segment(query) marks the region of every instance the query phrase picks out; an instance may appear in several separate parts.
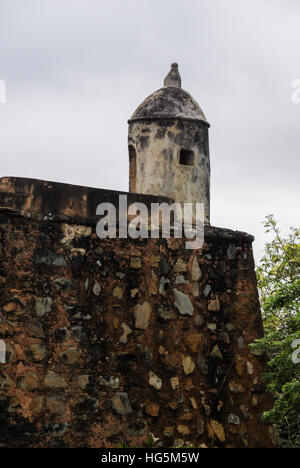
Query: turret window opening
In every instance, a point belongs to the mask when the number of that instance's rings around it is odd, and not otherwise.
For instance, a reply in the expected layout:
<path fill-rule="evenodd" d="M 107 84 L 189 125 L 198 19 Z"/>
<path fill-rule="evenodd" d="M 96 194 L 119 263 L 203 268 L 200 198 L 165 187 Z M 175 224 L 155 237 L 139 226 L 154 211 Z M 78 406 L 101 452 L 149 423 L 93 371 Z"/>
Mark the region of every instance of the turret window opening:
<path fill-rule="evenodd" d="M 194 152 L 190 150 L 185 149 L 181 149 L 180 151 L 180 155 L 179 160 L 180 165 L 191 166 L 195 165 L 194 164 Z"/>

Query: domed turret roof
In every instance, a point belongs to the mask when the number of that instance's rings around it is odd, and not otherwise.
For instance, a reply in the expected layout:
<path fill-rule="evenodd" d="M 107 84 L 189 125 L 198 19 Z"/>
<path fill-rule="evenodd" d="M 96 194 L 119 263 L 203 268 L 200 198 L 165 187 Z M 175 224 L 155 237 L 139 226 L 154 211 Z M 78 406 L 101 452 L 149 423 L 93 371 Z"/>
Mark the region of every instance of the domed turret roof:
<path fill-rule="evenodd" d="M 139 106 L 129 120 L 129 122 L 140 120 L 149 120 L 166 119 L 174 118 L 180 120 L 188 120 L 199 121 L 209 125 L 201 108 L 194 98 L 186 91 L 181 88 L 181 79 L 178 70 L 178 65 L 172 63 L 171 70 L 164 81 L 164 87 L 156 91 L 146 98 Z"/>

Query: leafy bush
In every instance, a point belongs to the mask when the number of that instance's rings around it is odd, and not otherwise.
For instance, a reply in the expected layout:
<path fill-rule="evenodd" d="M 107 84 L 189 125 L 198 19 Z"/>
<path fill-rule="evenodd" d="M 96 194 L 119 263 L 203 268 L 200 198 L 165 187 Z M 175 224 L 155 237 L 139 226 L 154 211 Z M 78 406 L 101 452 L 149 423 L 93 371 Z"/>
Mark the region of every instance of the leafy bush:
<path fill-rule="evenodd" d="M 288 440 L 292 443 L 296 443 L 300 437 L 300 363 L 296 363 L 292 358 L 295 347 L 295 341 L 300 339 L 300 228 L 291 228 L 288 238 L 283 238 L 273 216 L 268 215 L 264 224 L 267 232 L 272 235 L 272 240 L 266 243 L 264 255 L 257 269 L 257 278 L 260 295 L 265 332 L 265 337 L 257 341 L 253 347 L 265 351 L 269 357 L 268 370 L 264 378 L 268 384 L 268 388 L 274 394 L 274 404 L 272 409 L 263 415 L 264 420 L 275 423 L 280 436 Z"/>

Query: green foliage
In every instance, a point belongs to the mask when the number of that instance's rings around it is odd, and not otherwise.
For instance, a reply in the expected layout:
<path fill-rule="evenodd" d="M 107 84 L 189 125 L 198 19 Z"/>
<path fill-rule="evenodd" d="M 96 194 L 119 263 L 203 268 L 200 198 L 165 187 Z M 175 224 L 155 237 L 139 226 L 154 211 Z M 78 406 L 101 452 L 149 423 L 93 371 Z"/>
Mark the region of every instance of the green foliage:
<path fill-rule="evenodd" d="M 149 448 L 153 448 L 157 447 L 158 444 L 160 439 L 155 437 L 152 433 L 150 433 L 144 443 L 145 447 Z"/>
<path fill-rule="evenodd" d="M 177 446 L 177 445 L 170 448 L 182 449 L 181 448 L 189 449 L 198 448 L 196 445 L 179 445 Z"/>
<path fill-rule="evenodd" d="M 267 331 L 273 331 L 281 327 L 285 328 L 286 320 L 295 320 L 295 313 L 299 311 L 300 271 L 300 228 L 291 228 L 288 238 L 283 238 L 275 220 L 272 215 L 268 215 L 264 223 L 266 232 L 273 236 L 271 240 L 266 243 L 264 256 L 263 256 L 257 269 L 257 278 L 263 310 L 264 325 Z"/>
<path fill-rule="evenodd" d="M 152 433 L 149 433 L 148 437 L 146 439 L 143 444 L 145 448 L 158 448 L 160 445 L 160 439 L 155 437 Z M 122 441 L 117 444 L 117 448 L 140 448 L 142 447 L 133 446 L 129 446 L 127 442 Z"/>
<path fill-rule="evenodd" d="M 132 448 L 125 442 L 120 442 L 117 444 L 117 448 Z"/>
<path fill-rule="evenodd" d="M 272 239 L 266 244 L 264 255 L 257 270 L 257 277 L 261 301 L 265 332 L 265 337 L 257 341 L 253 348 L 258 348 L 266 352 L 269 358 L 268 366 L 269 370 L 264 377 L 275 398 L 274 406 L 270 411 L 264 414 L 264 419 L 275 423 L 282 434 L 292 439 L 299 435 L 300 409 L 300 364 L 293 363 L 292 356 L 294 349 L 292 345 L 296 339 L 300 339 L 300 228 L 291 228 L 288 238 L 283 238 L 273 216 L 268 215 L 264 224 L 267 232 L 272 235 Z"/>

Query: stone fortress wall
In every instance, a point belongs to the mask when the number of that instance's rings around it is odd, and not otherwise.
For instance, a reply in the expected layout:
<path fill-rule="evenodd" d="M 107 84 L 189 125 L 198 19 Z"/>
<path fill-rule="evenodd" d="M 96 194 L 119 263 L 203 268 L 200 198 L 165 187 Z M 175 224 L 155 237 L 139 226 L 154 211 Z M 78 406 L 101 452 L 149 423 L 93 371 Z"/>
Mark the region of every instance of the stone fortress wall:
<path fill-rule="evenodd" d="M 246 234 L 208 226 L 205 230 L 205 244 L 202 250 L 185 250 L 185 239 L 99 239 L 96 235 L 96 205 L 103 201 L 116 199 L 119 193 L 24 179 L 4 178 L 0 184 L 0 338 L 6 345 L 6 363 L 0 364 L 0 447 L 115 447 L 120 443 L 141 446 L 151 431 L 165 446 L 190 443 L 196 446 L 217 447 L 272 447 L 276 444 L 272 427 L 261 422 L 262 412 L 270 408 L 270 399 L 261 380 L 265 365 L 264 357 L 252 354 L 249 344 L 263 335 L 252 251 L 252 237 Z M 129 199 L 149 202 L 162 199 L 128 193 Z"/>

